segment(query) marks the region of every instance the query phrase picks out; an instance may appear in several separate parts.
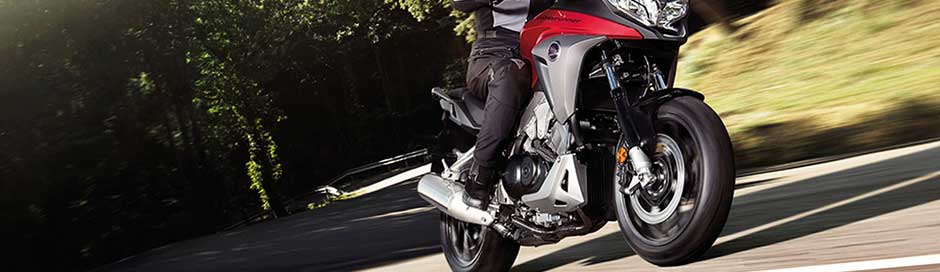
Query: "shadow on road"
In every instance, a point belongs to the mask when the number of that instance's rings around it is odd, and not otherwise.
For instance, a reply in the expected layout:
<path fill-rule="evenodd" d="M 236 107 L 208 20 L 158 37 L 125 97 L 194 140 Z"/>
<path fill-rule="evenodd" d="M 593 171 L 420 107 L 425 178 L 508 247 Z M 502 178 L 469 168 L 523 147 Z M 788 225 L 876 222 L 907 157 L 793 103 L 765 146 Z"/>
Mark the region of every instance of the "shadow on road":
<path fill-rule="evenodd" d="M 618 232 L 605 235 L 580 244 L 563 249 L 524 263 L 514 266 L 512 271 L 545 271 L 569 264 L 577 262 L 588 266 L 616 260 L 631 256 L 636 254 L 629 247 L 620 233 Z M 610 224 L 616 224 L 614 221 Z"/>
<path fill-rule="evenodd" d="M 731 234 L 835 203 L 929 174 L 940 169 L 936 148 L 894 159 L 847 170 L 743 196 L 734 200 L 741 205 L 734 205 L 729 223 L 725 228 L 724 235 Z M 738 238 L 716 246 L 707 253 L 704 259 L 709 259 L 769 245 L 809 235 L 892 212 L 920 205 L 940 199 L 940 183 L 937 178 L 933 178 L 869 197 L 811 215 L 801 219 Z M 813 193 L 805 193 L 809 189 Z"/>
<path fill-rule="evenodd" d="M 438 213 L 427 210 L 427 203 L 416 196 L 416 181 L 408 181 L 377 193 L 350 200 L 338 202 L 323 208 L 230 231 L 162 247 L 99 269 L 109 271 L 324 271 L 346 271 L 371 267 L 394 261 L 414 258 L 440 252 L 438 233 Z"/>
<path fill-rule="evenodd" d="M 163 247 L 105 267 L 98 270 L 169 271 L 343 271 L 363 269 L 439 253 L 438 213 L 431 211 L 415 191 L 415 181 L 410 181 L 360 198 L 339 202 L 321 209 Z M 743 195 L 735 198 L 730 218 L 722 236 L 745 231 L 868 193 L 937 171 L 940 164 L 940 147 L 929 150 Z M 940 199 L 940 182 L 935 178 L 865 198 L 719 244 L 705 255 L 706 260 L 786 241 Z M 525 271 L 547 270 L 574 263 L 589 265 L 610 262 L 634 255 L 619 233 L 610 233 L 514 266 L 514 270 Z"/>
<path fill-rule="evenodd" d="M 829 174 L 741 196 L 735 198 L 729 220 L 722 234 L 724 236 L 744 231 L 874 191 L 935 172 L 940 164 L 939 147 L 900 157 Z M 940 180 L 934 178 L 859 200 L 742 237 L 717 245 L 707 252 L 703 259 L 706 260 L 790 240 L 892 212 L 916 206 L 940 199 Z M 569 247 L 515 266 L 513 271 L 539 271 L 551 269 L 577 262 L 588 266 L 620 259 L 634 255 L 619 233 L 613 233 Z"/>

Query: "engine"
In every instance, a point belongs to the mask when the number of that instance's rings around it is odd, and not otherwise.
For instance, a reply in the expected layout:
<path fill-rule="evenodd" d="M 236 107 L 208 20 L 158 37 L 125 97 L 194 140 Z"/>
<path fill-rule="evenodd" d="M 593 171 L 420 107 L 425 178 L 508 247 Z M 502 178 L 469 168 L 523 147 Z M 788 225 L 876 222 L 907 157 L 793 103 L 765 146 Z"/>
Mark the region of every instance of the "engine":
<path fill-rule="evenodd" d="M 524 195 L 537 192 L 545 180 L 552 166 L 551 164 L 557 155 L 559 144 L 555 144 L 555 138 L 561 138 L 560 133 L 554 133 L 560 129 L 554 129 L 556 123 L 553 117 L 551 109 L 543 93 L 537 93 L 530 102 L 529 109 L 523 117 L 526 121 L 522 130 L 527 136 L 522 146 L 523 152 L 518 153 L 509 158 L 503 177 L 503 184 L 509 196 L 514 199 L 519 199 Z"/>
<path fill-rule="evenodd" d="M 575 137 L 570 133 L 569 124 L 556 121 L 552 110 L 543 93 L 539 92 L 535 94 L 523 116 L 519 133 L 523 136 L 514 146 L 516 152 L 508 160 L 502 178 L 502 186 L 507 197 L 515 201 L 515 209 L 509 214 L 505 214 L 501 222 L 508 222 L 512 226 L 504 229 L 520 243 L 526 245 L 538 245 L 557 242 L 562 236 L 587 230 L 592 226 L 591 220 L 585 217 L 580 209 L 587 200 L 585 167 L 570 150 Z"/>
<path fill-rule="evenodd" d="M 545 179 L 550 168 L 550 164 L 538 156 L 528 155 L 517 155 L 510 158 L 503 176 L 503 184 L 509 196 L 515 199 L 519 199 L 524 195 L 538 191 Z"/>

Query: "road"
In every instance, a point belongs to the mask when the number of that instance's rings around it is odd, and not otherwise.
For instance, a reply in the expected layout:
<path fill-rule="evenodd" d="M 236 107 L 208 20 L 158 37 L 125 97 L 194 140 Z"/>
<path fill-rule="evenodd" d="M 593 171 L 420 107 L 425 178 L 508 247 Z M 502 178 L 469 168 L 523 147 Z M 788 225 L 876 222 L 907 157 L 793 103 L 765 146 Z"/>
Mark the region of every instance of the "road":
<path fill-rule="evenodd" d="M 623 240 L 616 223 L 610 223 L 598 232 L 585 236 L 569 238 L 558 244 L 532 248 L 523 248 L 514 266 L 513 271 L 586 271 L 590 270 L 645 271 L 747 271 L 794 268 L 822 271 L 843 270 L 853 267 L 875 271 L 940 271 L 940 158 L 940 141 L 799 168 L 738 178 L 731 215 L 721 237 L 703 259 L 685 266 L 661 268 L 650 265 L 634 254 Z M 339 202 L 324 208 L 231 231 L 173 244 L 132 257 L 99 269 L 103 271 L 335 271 L 364 270 L 387 271 L 444 271 L 448 269 L 438 244 L 438 214 L 416 195 L 414 179 L 355 199 Z M 824 267 L 806 267 L 817 265 L 835 265 Z"/>

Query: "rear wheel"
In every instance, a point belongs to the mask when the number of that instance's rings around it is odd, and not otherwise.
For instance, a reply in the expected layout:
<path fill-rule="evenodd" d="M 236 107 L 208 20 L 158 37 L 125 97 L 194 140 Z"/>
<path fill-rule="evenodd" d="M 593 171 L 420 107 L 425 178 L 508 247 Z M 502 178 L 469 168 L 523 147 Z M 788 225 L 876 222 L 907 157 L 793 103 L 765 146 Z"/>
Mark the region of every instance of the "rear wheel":
<path fill-rule="evenodd" d="M 509 271 L 516 258 L 520 247 L 518 243 L 503 237 L 490 228 L 479 225 L 463 222 L 441 213 L 441 238 L 443 251 L 449 265 L 453 271 Z"/>
<path fill-rule="evenodd" d="M 679 97 L 664 104 L 658 112 L 656 121 L 657 133 L 656 152 L 649 157 L 653 163 L 652 170 L 657 179 L 646 188 L 640 188 L 630 196 L 620 192 L 621 180 L 632 178 L 621 165 L 616 165 L 615 199 L 618 222 L 627 242 L 636 253 L 651 263 L 664 266 L 684 264 L 700 256 L 713 244 L 725 224 L 733 196 L 734 172 L 733 152 L 728 134 L 718 116 L 700 100 L 689 97 Z"/>

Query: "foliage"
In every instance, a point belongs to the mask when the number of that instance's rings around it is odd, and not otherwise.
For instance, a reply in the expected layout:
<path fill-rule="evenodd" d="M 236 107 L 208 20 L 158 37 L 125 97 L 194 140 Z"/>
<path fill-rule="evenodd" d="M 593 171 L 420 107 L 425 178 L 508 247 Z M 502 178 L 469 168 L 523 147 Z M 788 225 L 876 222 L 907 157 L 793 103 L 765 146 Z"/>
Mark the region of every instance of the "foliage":
<path fill-rule="evenodd" d="M 413 17 L 418 20 L 424 20 L 430 12 L 436 8 L 448 8 L 451 0 L 385 0 L 385 1 L 410 12 Z M 469 43 L 475 39 L 475 31 L 473 27 L 474 22 L 474 18 L 468 14 L 454 10 L 449 15 L 456 20 L 456 25 L 453 30 L 459 35 L 463 35 Z"/>
<path fill-rule="evenodd" d="M 11 239 L 5 244 L 6 260 L 13 260 L 4 270 L 84 270 L 175 241 L 215 231 L 265 210 L 276 216 L 286 215 L 285 202 L 292 196 L 308 192 L 344 169 L 423 146 L 431 139 L 440 116 L 425 94 L 431 87 L 442 84 L 442 75 L 451 61 L 466 55 L 467 44 L 453 34 L 455 23 L 443 2 L 420 6 L 420 1 L 345 0 L 329 1 L 289 0 L 246 0 L 44 1 L 0 0 L 0 213 L 0 232 Z M 56 262 L 44 261 L 54 255 Z"/>

